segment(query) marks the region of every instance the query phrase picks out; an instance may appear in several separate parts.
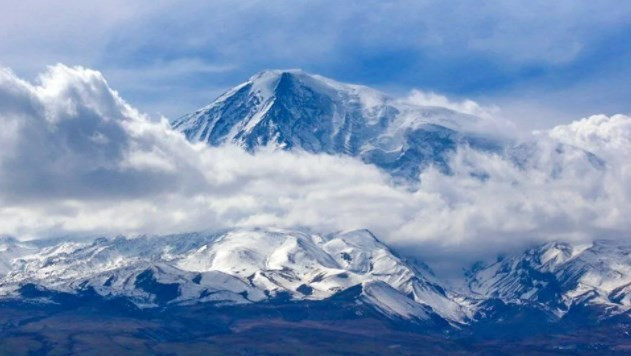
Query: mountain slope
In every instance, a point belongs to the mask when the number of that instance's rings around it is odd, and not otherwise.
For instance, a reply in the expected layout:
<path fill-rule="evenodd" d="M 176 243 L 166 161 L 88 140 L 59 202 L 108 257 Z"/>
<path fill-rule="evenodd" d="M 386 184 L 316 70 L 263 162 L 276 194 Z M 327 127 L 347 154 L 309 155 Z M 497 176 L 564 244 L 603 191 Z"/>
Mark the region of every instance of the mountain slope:
<path fill-rule="evenodd" d="M 264 229 L 235 229 L 217 233 L 196 233 L 150 237 L 22 242 L 11 238 L 0 239 L 0 259 L 4 268 L 0 273 L 0 304 L 13 308 L 33 308 L 56 312 L 79 306 L 113 311 L 128 317 L 143 317 L 159 311 L 188 314 L 195 310 L 235 320 L 265 320 L 281 315 L 285 320 L 342 321 L 361 324 L 368 319 L 406 330 L 419 330 L 479 337 L 531 337 L 538 334 L 554 334 L 586 333 L 593 329 L 606 336 L 609 329 L 617 335 L 631 331 L 631 244 L 600 241 L 584 245 L 554 242 L 530 249 L 521 254 L 486 265 L 479 265 L 467 273 L 468 292 L 454 293 L 421 264 L 400 257 L 365 229 L 324 235 L 304 230 Z"/>
<path fill-rule="evenodd" d="M 29 254 L 37 252 L 37 247 L 31 244 L 21 242 L 16 239 L 12 237 L 6 236 L 0 236 L 0 276 L 1 276 L 9 272 L 12 268 L 12 262 L 13 260 Z"/>
<path fill-rule="evenodd" d="M 361 292 L 357 300 L 374 307 L 388 317 L 411 320 L 428 321 L 436 316 L 453 323 L 460 323 L 466 320 L 466 310 L 447 295 L 443 288 L 425 276 L 424 272 L 396 256 L 369 232 L 364 230 L 347 232 L 324 236 L 305 232 L 273 229 L 233 230 L 217 234 L 191 234 L 154 237 L 99 239 L 92 242 L 61 243 L 22 255 L 9 261 L 11 268 L 0 280 L 0 294 L 5 298 L 20 298 L 25 286 L 30 285 L 47 290 L 72 294 L 92 291 L 107 298 L 124 297 L 141 307 L 211 303 L 219 305 L 233 305 L 284 300 L 325 300 L 353 287 L 360 286 Z"/>
<path fill-rule="evenodd" d="M 469 273 L 469 285 L 474 295 L 486 301 L 496 299 L 506 304 L 526 306 L 545 312 L 549 318 L 558 319 L 569 317 L 573 310 L 580 310 L 585 315 L 586 309 L 591 309 L 597 319 L 605 318 L 627 312 L 631 309 L 631 245 L 606 241 L 597 241 L 593 243 L 583 245 L 558 242 L 553 242 L 527 251 L 523 254 L 502 260 L 488 266 L 478 268 Z"/>
<path fill-rule="evenodd" d="M 498 151 L 502 146 L 500 140 L 489 135 L 476 134 L 474 129 L 481 119 L 440 107 L 419 106 L 402 100 L 394 100 L 379 92 L 367 87 L 340 83 L 321 76 L 308 74 L 299 70 L 275 70 L 260 73 L 222 95 L 211 104 L 172 122 L 173 128 L 184 133 L 189 140 L 205 142 L 214 146 L 230 143 L 239 145 L 250 151 L 262 146 L 272 146 L 284 149 L 300 149 L 314 153 L 342 154 L 360 157 L 364 162 L 374 164 L 398 177 L 415 180 L 422 169 L 430 164 L 434 164 L 444 171 L 448 171 L 447 158 L 459 145 L 467 145 L 478 149 Z"/>

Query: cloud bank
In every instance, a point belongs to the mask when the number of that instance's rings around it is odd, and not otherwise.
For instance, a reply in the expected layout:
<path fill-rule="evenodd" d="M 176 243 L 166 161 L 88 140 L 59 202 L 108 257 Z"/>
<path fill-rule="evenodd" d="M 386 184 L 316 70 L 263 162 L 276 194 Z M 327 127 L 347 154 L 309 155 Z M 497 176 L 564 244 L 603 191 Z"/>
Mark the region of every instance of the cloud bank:
<path fill-rule="evenodd" d="M 56 65 L 40 76 L 35 84 L 24 81 L 7 69 L 0 71 L 0 200 L 0 232 L 24 238 L 43 238 L 60 235 L 125 234 L 158 234 L 243 226 L 273 225 L 287 227 L 301 226 L 325 232 L 366 227 L 376 232 L 385 242 L 436 263 L 457 259 L 459 264 L 529 244 L 553 239 L 586 240 L 597 238 L 629 238 L 631 209 L 631 117 L 621 115 L 590 117 L 534 135 L 511 149 L 510 155 L 486 154 L 463 147 L 451 158 L 452 175 L 445 175 L 431 167 L 422 173 L 420 186 L 414 190 L 390 183 L 390 178 L 376 168 L 348 157 L 266 150 L 251 155 L 234 146 L 215 148 L 190 143 L 170 128 L 166 119 L 151 120 L 123 100 L 98 71 Z"/>

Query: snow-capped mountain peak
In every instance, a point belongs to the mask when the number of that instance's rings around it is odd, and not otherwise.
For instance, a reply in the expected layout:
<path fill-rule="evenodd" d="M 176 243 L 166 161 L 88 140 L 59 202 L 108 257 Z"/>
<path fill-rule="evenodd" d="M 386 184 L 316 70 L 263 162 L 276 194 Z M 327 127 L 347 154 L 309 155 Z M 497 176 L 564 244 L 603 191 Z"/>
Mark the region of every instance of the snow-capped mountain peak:
<path fill-rule="evenodd" d="M 314 153 L 343 154 L 359 157 L 363 161 L 377 166 L 398 177 L 415 180 L 423 167 L 433 163 L 445 168 L 446 157 L 461 143 L 479 149 L 496 149 L 500 146 L 496 138 L 475 133 L 473 129 L 481 119 L 445 108 L 418 105 L 406 100 L 393 99 L 378 91 L 365 86 L 343 83 L 321 76 L 306 73 L 300 70 L 270 70 L 256 74 L 245 82 L 229 90 L 210 104 L 173 122 L 173 128 L 184 133 L 189 140 L 205 142 L 214 146 L 231 143 L 252 151 L 262 146 L 272 146 L 287 150 L 298 149 Z"/>

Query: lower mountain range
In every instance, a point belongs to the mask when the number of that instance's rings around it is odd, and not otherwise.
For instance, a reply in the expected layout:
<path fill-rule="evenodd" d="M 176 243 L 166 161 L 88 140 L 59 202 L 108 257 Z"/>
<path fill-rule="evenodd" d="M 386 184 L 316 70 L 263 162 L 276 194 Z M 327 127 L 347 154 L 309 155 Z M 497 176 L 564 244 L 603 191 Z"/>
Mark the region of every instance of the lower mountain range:
<path fill-rule="evenodd" d="M 126 345 L 139 345 L 147 352 L 202 352 L 225 351 L 237 345 L 254 353 L 282 353 L 292 346 L 291 353 L 358 352 L 357 345 L 383 353 L 452 352 L 496 351 L 501 352 L 622 352 L 631 347 L 631 246 L 607 241 L 579 245 L 557 242 L 540 245 L 515 256 L 501 258 L 490 264 L 479 263 L 464 273 L 461 284 L 442 282 L 427 265 L 393 251 L 367 230 L 320 234 L 311 231 L 262 228 L 157 236 L 20 241 L 6 236 L 0 242 L 0 345 L 7 349 L 19 342 L 29 353 L 80 352 L 82 348 L 124 352 Z"/>

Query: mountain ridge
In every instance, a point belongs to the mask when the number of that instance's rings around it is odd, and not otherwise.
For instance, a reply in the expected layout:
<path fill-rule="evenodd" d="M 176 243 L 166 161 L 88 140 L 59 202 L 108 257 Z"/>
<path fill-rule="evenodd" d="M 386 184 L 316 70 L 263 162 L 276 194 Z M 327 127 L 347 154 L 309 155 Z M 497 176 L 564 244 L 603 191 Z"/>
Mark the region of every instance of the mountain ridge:
<path fill-rule="evenodd" d="M 599 324 L 628 313 L 631 309 L 631 261 L 631 244 L 601 240 L 590 244 L 570 244 L 566 242 L 551 242 L 473 269 L 467 273 L 468 291 L 456 290 L 433 275 L 430 269 L 398 255 L 368 230 L 356 230 L 325 234 L 297 230 L 268 228 L 240 228 L 214 233 L 205 232 L 176 235 L 102 238 L 84 241 L 57 242 L 41 246 L 11 238 L 2 238 L 0 245 L 0 265 L 6 266 L 0 273 L 0 300 L 32 300 L 45 303 L 47 293 L 82 295 L 87 292 L 104 299 L 125 298 L 141 309 L 166 308 L 209 303 L 218 308 L 284 301 L 301 304 L 310 301 L 326 302 L 359 287 L 358 292 L 351 294 L 352 305 L 369 307 L 384 318 L 406 324 L 430 325 L 467 330 L 523 315 L 544 317 L 552 325 L 562 325 L 580 315 L 589 315 L 589 324 Z M 41 290 L 34 294 L 25 290 Z"/>
<path fill-rule="evenodd" d="M 452 322 L 461 322 L 465 317 L 464 312 L 444 294 L 444 290 L 425 277 L 419 269 L 409 265 L 394 254 L 366 229 L 323 235 L 280 229 L 237 229 L 217 234 L 199 233 L 153 237 L 99 239 L 84 243 L 62 243 L 47 247 L 30 254 L 14 254 L 10 261 L 13 268 L 0 277 L 0 294 L 6 298 L 20 297 L 20 289 L 26 284 L 36 284 L 46 289 L 69 293 L 76 293 L 89 288 L 103 297 L 126 297 L 140 307 L 150 307 L 209 302 L 227 305 L 262 302 L 286 296 L 293 300 L 323 300 L 354 286 L 362 285 L 362 297 L 391 317 L 409 319 L 428 320 L 431 313 Z M 9 260 L 1 253 L 2 260 Z"/>

